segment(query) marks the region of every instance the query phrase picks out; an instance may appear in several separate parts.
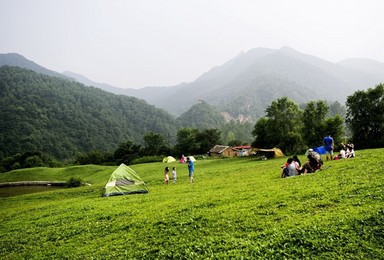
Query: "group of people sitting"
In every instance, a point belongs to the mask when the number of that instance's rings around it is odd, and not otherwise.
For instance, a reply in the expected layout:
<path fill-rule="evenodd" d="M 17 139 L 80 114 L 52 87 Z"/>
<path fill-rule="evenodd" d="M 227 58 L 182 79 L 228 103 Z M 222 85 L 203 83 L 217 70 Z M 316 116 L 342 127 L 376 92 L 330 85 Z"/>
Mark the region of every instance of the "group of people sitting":
<path fill-rule="evenodd" d="M 302 166 L 300 161 L 296 155 L 291 158 L 288 158 L 287 163 L 281 166 L 281 178 L 290 177 L 303 174 L 312 173 L 318 171 L 322 169 L 323 161 L 320 155 L 316 152 L 315 152 L 311 149 L 309 149 L 307 157 L 308 159 Z"/>
<path fill-rule="evenodd" d="M 313 172 L 322 171 L 321 167 L 323 166 L 323 159 L 320 154 L 310 149 L 306 152 L 308 160 L 302 165 L 299 159 L 296 155 L 291 158 L 288 158 L 287 163 L 281 166 L 281 178 L 290 177 L 302 174 L 313 173 Z M 340 151 L 338 155 L 333 158 L 335 160 L 352 158 L 355 157 L 354 144 L 349 140 L 347 146 L 340 142 Z"/>
<path fill-rule="evenodd" d="M 340 150 L 338 155 L 333 158 L 335 160 L 343 159 L 347 159 L 355 157 L 354 146 L 350 139 L 347 144 L 346 146 L 342 141 L 340 144 Z"/>
<path fill-rule="evenodd" d="M 311 173 L 322 170 L 323 160 L 320 154 L 316 152 L 311 149 L 309 149 L 306 154 L 308 159 L 302 166 L 300 161 L 297 156 L 293 156 L 292 158 L 288 158 L 287 163 L 281 166 L 281 178 L 289 177 L 304 174 Z M 344 143 L 340 143 L 340 151 L 338 155 L 332 158 L 335 160 L 352 158 L 355 157 L 354 146 L 350 140 L 346 146 Z"/>

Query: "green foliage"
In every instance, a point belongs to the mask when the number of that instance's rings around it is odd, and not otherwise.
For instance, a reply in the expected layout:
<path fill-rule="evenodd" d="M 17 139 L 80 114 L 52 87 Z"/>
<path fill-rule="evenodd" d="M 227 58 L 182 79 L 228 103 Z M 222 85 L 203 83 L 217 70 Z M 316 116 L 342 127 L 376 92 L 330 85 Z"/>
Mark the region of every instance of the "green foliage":
<path fill-rule="evenodd" d="M 302 138 L 300 132 L 302 125 L 302 112 L 297 104 L 285 97 L 275 100 L 271 105 L 266 108 L 266 118 L 261 119 L 255 124 L 254 134 L 256 138 L 253 144 L 257 147 L 265 147 L 269 148 L 278 147 L 286 152 L 296 152 L 302 149 L 303 145 Z"/>
<path fill-rule="evenodd" d="M 8 157 L 5 158 L 0 161 L 0 172 L 4 172 L 13 170 L 17 169 L 37 167 L 62 167 L 62 163 L 56 161 L 45 155 L 44 155 L 40 152 L 24 152 L 23 154 L 19 153 L 12 156 Z"/>
<path fill-rule="evenodd" d="M 159 156 L 145 156 L 135 159 L 131 161 L 131 164 L 138 164 L 147 163 L 158 162 L 162 162 L 164 157 L 165 156 L 161 156 L 157 155 Z"/>
<path fill-rule="evenodd" d="M 327 133 L 331 133 L 335 143 L 341 142 L 344 134 L 344 119 L 339 115 L 332 117 L 326 117 L 328 113 L 329 109 L 325 101 L 312 101 L 305 105 L 304 112 L 298 106 L 298 105 L 286 98 L 282 98 L 274 102 L 266 109 L 267 117 L 260 118 L 256 123 L 253 134 L 256 137 L 253 146 L 258 147 L 264 147 L 271 148 L 275 146 L 281 148 L 285 153 L 294 154 L 302 152 L 306 146 L 311 148 L 321 146 L 323 139 Z"/>
<path fill-rule="evenodd" d="M 219 129 L 221 133 L 221 139 L 223 144 L 228 144 L 229 146 L 229 143 L 235 141 L 239 141 L 243 144 L 251 144 L 253 140 L 252 136 L 252 132 L 254 124 L 250 122 L 245 122 L 241 123 L 238 121 L 231 120 L 231 121 L 225 124 L 219 128 Z"/>
<path fill-rule="evenodd" d="M 183 128 L 178 131 L 177 136 L 177 143 L 174 149 L 173 153 L 175 156 L 179 156 L 182 154 L 190 155 L 195 154 L 206 154 L 212 147 L 220 142 L 220 138 L 221 132 L 217 129 L 206 129 L 201 131 L 197 128 Z"/>
<path fill-rule="evenodd" d="M 111 152 L 95 151 L 89 151 L 91 152 L 83 153 L 78 153 L 75 155 L 75 159 L 74 163 L 77 164 L 83 165 L 90 164 L 98 164 L 96 165 L 111 164 L 116 163 L 115 159 L 112 153 Z"/>
<path fill-rule="evenodd" d="M 199 147 L 196 138 L 198 134 L 201 131 L 197 128 L 181 128 L 177 133 L 177 143 L 174 148 L 174 155 L 189 154 L 196 154 L 196 153 L 199 149 Z"/>
<path fill-rule="evenodd" d="M 74 189 L 64 189 L 13 197 L 1 198 L 0 217 L 0 259 L 7 259 L 163 259 L 167 258 L 186 259 L 380 259 L 384 252 L 384 222 L 383 189 L 384 149 L 357 151 L 357 158 L 324 163 L 329 169 L 309 175 L 280 179 L 280 167 L 287 158 L 259 161 L 252 158 L 245 158 L 214 160 L 199 160 L 195 162 L 195 183 L 189 184 L 186 164 L 173 163 L 166 166 L 177 167 L 178 181 L 176 185 L 163 186 L 163 163 L 136 164 L 131 166 L 148 185 L 150 192 L 144 195 L 132 195 L 101 198 L 101 191 L 115 167 L 89 165 L 56 169 L 38 168 L 18 170 L 0 175 L 0 181 L 55 179 L 66 180 L 71 176 L 82 178 L 93 185 Z M 300 154 L 300 159 L 304 162 L 305 156 Z"/>
<path fill-rule="evenodd" d="M 165 136 L 159 133 L 157 133 L 149 132 L 144 135 L 145 146 L 143 150 L 143 154 L 148 156 L 159 155 L 166 155 L 170 154 L 171 147 L 170 149 L 169 143 Z"/>
<path fill-rule="evenodd" d="M 220 138 L 221 132 L 217 129 L 205 129 L 197 134 L 196 139 L 196 140 L 199 145 L 199 150 L 196 152 L 199 154 L 205 154 L 213 147 L 217 144 L 221 144 Z"/>
<path fill-rule="evenodd" d="M 233 140 L 229 142 L 228 141 L 228 146 L 234 147 L 235 146 L 239 146 L 246 145 L 246 143 L 241 142 L 243 141 L 238 140 L 234 139 L 236 140 Z"/>
<path fill-rule="evenodd" d="M 316 102 L 312 101 L 307 104 L 304 110 L 303 117 L 302 121 L 304 126 L 302 132 L 303 139 L 306 145 L 313 148 L 322 145 L 322 141 L 325 136 L 328 132 L 325 128 L 327 127 L 326 120 L 326 116 L 329 110 L 329 108 L 324 101 L 321 100 Z M 332 134 L 334 133 L 330 131 Z"/>
<path fill-rule="evenodd" d="M 43 162 L 39 156 L 35 155 L 34 156 L 28 157 L 25 161 L 25 167 L 28 168 L 37 167 L 41 167 L 43 166 Z"/>
<path fill-rule="evenodd" d="M 175 119 L 163 110 L 158 109 L 142 100 L 126 96 L 116 95 L 91 87 L 86 87 L 79 83 L 40 74 L 16 67 L 2 66 L 0 70 L 0 104 L 1 108 L 0 117 L 0 159 L 27 151 L 42 151 L 58 159 L 72 158 L 76 153 L 85 153 L 91 151 L 98 150 L 106 152 L 115 150 L 119 143 L 128 139 L 143 145 L 143 134 L 152 131 L 166 135 L 170 141 L 174 143 L 177 129 Z"/>
<path fill-rule="evenodd" d="M 345 106 L 341 105 L 338 101 L 335 101 L 331 103 L 330 102 L 329 107 L 328 116 L 330 117 L 334 117 L 338 115 L 339 115 L 343 118 L 345 118 L 346 114 L 347 111 Z"/>
<path fill-rule="evenodd" d="M 348 96 L 346 103 L 347 107 L 347 112 L 346 121 L 352 131 L 354 143 L 358 147 L 365 148 L 384 147 L 384 84 L 379 84 L 374 89 L 370 88 L 366 91 L 357 91 L 352 95 Z"/>
<path fill-rule="evenodd" d="M 69 188 L 71 188 L 85 186 L 86 184 L 84 180 L 78 177 L 72 177 L 66 182 L 66 186 Z"/>
<path fill-rule="evenodd" d="M 203 101 L 194 105 L 187 111 L 182 114 L 178 119 L 178 120 L 183 127 L 196 128 L 202 130 L 206 129 L 219 128 L 225 124 L 225 119 L 216 108 Z"/>
<path fill-rule="evenodd" d="M 128 140 L 128 141 L 121 143 L 115 151 L 114 153 L 114 157 L 116 161 L 120 164 L 123 163 L 127 165 L 133 160 L 139 157 L 140 149 L 141 148 L 139 145 L 135 145 L 132 141 Z"/>

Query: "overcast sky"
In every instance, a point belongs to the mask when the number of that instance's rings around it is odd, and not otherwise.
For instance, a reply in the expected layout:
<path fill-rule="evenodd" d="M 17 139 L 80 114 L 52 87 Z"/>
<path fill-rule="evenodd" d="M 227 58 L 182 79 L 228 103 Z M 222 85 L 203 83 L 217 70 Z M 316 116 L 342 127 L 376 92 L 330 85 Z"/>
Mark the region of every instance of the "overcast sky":
<path fill-rule="evenodd" d="M 347 58 L 367 58 L 384 62 L 384 0 L 324 0 L 320 1 L 298 0 L 126 0 L 0 0 L 0 53 L 18 53 L 46 68 L 60 72 L 68 70 L 85 76 L 94 81 L 107 83 L 118 87 L 129 88 L 139 88 L 147 86 L 169 86 L 192 81 L 215 66 L 221 65 L 241 52 L 260 47 L 278 49 L 283 46 L 288 46 L 304 53 L 312 55 L 334 62 Z"/>

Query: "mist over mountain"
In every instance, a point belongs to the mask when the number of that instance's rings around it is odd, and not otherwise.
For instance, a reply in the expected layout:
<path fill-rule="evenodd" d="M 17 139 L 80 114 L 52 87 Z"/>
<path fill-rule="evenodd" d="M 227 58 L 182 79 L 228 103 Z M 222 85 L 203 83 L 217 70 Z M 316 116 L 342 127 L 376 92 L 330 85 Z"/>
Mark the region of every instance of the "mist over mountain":
<path fill-rule="evenodd" d="M 15 53 L 8 53 L 6 54 L 0 54 L 0 66 L 7 65 L 11 66 L 15 66 L 31 70 L 35 72 L 54 77 L 62 78 L 70 80 L 74 80 L 69 77 L 60 73 L 47 69 L 39 65 L 32 61 L 27 59 L 23 56 L 19 54 Z"/>
<path fill-rule="evenodd" d="M 172 114 L 179 115 L 185 111 L 199 100 L 204 100 L 219 110 L 235 119 L 255 120 L 264 114 L 265 107 L 269 105 L 275 99 L 286 96 L 298 103 L 322 99 L 344 103 L 347 96 L 359 89 L 366 89 L 384 81 L 384 76 L 366 73 L 369 68 L 354 68 L 334 63 L 309 55 L 301 53 L 289 47 L 283 47 L 277 50 L 261 48 L 252 49 L 235 57 L 224 64 L 213 68 L 193 82 L 169 88 L 145 88 L 132 91 L 128 94 L 141 98 L 158 107 L 163 108 Z"/>
<path fill-rule="evenodd" d="M 301 53 L 289 47 L 283 47 L 279 49 L 256 48 L 238 55 L 222 65 L 213 68 L 199 77 L 195 81 L 174 86 L 164 87 L 147 87 L 140 89 L 122 89 L 103 83 L 97 83 L 81 75 L 68 71 L 60 74 L 89 86 L 97 87 L 112 93 L 131 96 L 143 99 L 149 103 L 165 110 L 175 116 L 179 116 L 197 103 L 202 100 L 213 106 L 225 116 L 226 120 L 253 121 L 264 115 L 265 108 L 275 99 L 285 96 L 300 104 L 313 100 L 323 99 L 330 101 L 337 101 L 343 104 L 347 96 L 359 89 L 366 89 L 374 86 L 384 81 L 384 64 L 376 61 L 364 59 L 349 59 L 336 63 L 331 62 L 314 56 Z M 19 65 L 12 65 L 25 67 L 20 54 L 17 58 Z M 32 68 L 28 68 L 45 75 L 50 71 L 40 72 Z M 7 64 L 2 59 L 0 55 L 0 64 Z"/>
<path fill-rule="evenodd" d="M 347 68 L 352 69 L 359 71 L 361 71 L 367 74 L 372 76 L 376 76 L 380 82 L 383 82 L 384 76 L 384 63 L 369 59 L 363 59 L 355 58 L 353 59 L 346 59 L 339 62 L 337 64 Z"/>
<path fill-rule="evenodd" d="M 118 87 L 115 87 L 111 85 L 104 83 L 98 83 L 91 80 L 84 76 L 73 72 L 67 71 L 66 71 L 62 73 L 62 74 L 74 80 L 87 86 L 93 86 L 102 89 L 111 93 L 118 94 L 126 94 L 126 90 Z"/>

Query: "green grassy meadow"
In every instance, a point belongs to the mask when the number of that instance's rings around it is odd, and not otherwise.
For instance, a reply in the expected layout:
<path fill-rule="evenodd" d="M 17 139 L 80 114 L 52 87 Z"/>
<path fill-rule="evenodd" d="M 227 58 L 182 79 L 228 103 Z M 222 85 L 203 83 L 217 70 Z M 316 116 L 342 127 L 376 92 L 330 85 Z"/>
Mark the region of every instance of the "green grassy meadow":
<path fill-rule="evenodd" d="M 384 259 L 384 149 L 357 151 L 354 159 L 325 162 L 331 168 L 309 175 L 280 179 L 280 167 L 287 158 L 262 161 L 250 158 L 198 160 L 195 164 L 195 183 L 188 185 L 188 173 L 186 164 L 172 163 L 168 164 L 156 163 L 130 165 L 148 185 L 149 193 L 101 198 L 102 190 L 110 175 L 117 167 L 88 165 L 54 169 L 38 168 L 18 170 L 0 175 L 0 182 L 36 180 L 65 181 L 72 177 L 80 177 L 93 186 L 68 189 L 61 189 L 0 199 L 0 259 L 165 259 L 169 258 L 184 259 L 303 259 Z M 164 185 L 163 174 L 165 166 L 177 167 L 178 179 L 177 184 Z M 298 156 L 304 164 L 305 156 Z"/>

